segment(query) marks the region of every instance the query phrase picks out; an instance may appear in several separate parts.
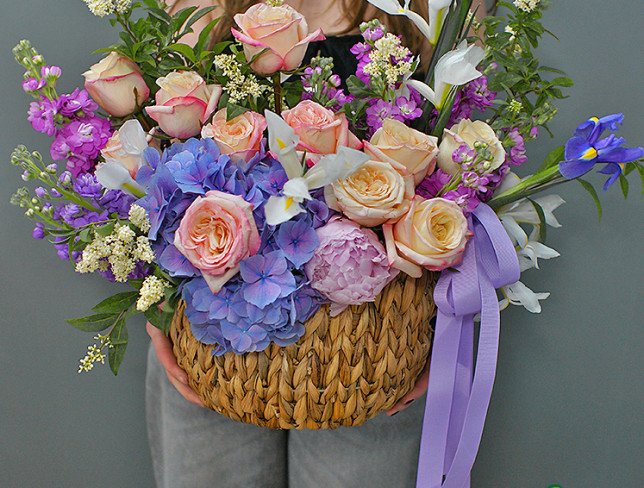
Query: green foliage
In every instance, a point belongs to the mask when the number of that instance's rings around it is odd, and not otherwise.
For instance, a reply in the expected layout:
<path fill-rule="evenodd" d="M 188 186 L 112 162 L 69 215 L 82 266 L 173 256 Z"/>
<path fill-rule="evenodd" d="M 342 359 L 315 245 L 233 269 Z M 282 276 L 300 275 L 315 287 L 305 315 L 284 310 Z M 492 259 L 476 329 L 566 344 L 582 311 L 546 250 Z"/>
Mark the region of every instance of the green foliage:
<path fill-rule="evenodd" d="M 485 72 L 490 89 L 506 95 L 498 100 L 493 110 L 492 125 L 496 130 L 515 126 L 524 138 L 531 138 L 530 134 L 532 127 L 543 127 L 549 131 L 547 123 L 558 113 L 554 102 L 559 99 L 566 98 L 563 89 L 573 86 L 573 81 L 560 70 L 541 65 L 533 52 L 538 46 L 543 35 L 550 32 L 545 29 L 541 22 L 543 7 L 539 6 L 531 12 L 526 12 L 516 7 L 511 3 L 502 1 L 497 4 L 505 9 L 507 15 L 486 17 L 482 22 L 482 34 L 486 48 L 486 58 L 482 63 L 488 67 Z"/>
<path fill-rule="evenodd" d="M 600 200 L 598 195 L 595 189 L 592 184 L 581 178 L 576 179 L 589 194 L 593 200 L 596 206 L 598 215 L 598 220 L 601 220 L 602 214 L 602 208 Z"/>

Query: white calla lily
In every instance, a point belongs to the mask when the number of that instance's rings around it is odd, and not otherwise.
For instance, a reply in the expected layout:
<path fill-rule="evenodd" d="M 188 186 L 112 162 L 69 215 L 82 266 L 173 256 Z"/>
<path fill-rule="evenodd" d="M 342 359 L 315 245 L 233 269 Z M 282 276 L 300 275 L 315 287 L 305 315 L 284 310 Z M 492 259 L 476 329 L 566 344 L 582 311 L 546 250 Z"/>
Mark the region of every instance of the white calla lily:
<path fill-rule="evenodd" d="M 122 190 L 136 197 L 140 198 L 146 195 L 144 188 L 135 181 L 128 170 L 117 161 L 109 161 L 100 165 L 96 168 L 95 175 L 100 184 L 107 189 L 115 189 Z"/>
<path fill-rule="evenodd" d="M 424 83 L 417 80 L 410 80 L 408 83 L 439 110 L 442 108 L 446 101 L 451 88 L 455 86 L 461 86 L 483 75 L 476 69 L 477 65 L 483 60 L 485 53 L 483 49 L 473 44 L 468 46 L 466 40 L 463 40 L 456 49 L 449 52 L 442 56 L 436 65 L 434 72 L 434 90 Z"/>
<path fill-rule="evenodd" d="M 284 196 L 271 196 L 265 206 L 266 222 L 270 225 L 278 225 L 289 220 L 304 210 L 301 204 L 307 199 L 311 199 L 310 190 L 324 187 L 339 179 L 347 178 L 352 174 L 363 164 L 369 160 L 369 156 L 360 151 L 346 147 L 339 147 L 337 154 L 324 155 L 314 167 L 309 170 L 305 175 L 290 179 L 285 184 L 282 191 Z"/>
<path fill-rule="evenodd" d="M 438 41 L 444 22 L 448 10 L 453 1 L 454 0 L 428 0 L 428 8 L 430 32 L 428 39 L 431 45 L 435 46 Z"/>
<path fill-rule="evenodd" d="M 499 305 L 501 310 L 505 309 L 510 304 L 523 306 L 529 311 L 533 313 L 541 313 L 541 307 L 539 300 L 547 299 L 551 294 L 547 292 L 543 293 L 535 293 L 520 281 L 502 288 L 500 289 L 505 298 L 500 301 Z"/>
<path fill-rule="evenodd" d="M 432 32 L 429 24 L 423 17 L 409 8 L 410 0 L 405 0 L 404 6 L 397 0 L 367 0 L 373 5 L 390 15 L 403 15 L 410 19 L 418 28 L 424 36 L 430 39 L 432 35 Z"/>
<path fill-rule="evenodd" d="M 291 127 L 277 114 L 269 110 L 265 110 L 265 117 L 268 129 L 268 135 L 269 149 L 281 163 L 289 179 L 302 176 L 303 168 L 301 161 L 297 154 L 296 148 L 299 143 L 299 138 Z"/>

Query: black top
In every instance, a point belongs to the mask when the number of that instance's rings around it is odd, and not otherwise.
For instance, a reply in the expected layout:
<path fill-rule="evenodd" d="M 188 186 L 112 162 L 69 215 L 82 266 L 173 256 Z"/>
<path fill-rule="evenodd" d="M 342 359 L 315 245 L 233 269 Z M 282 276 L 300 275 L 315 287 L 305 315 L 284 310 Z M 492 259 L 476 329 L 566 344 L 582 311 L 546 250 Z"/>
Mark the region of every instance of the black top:
<path fill-rule="evenodd" d="M 333 70 L 335 74 L 339 75 L 343 82 L 351 75 L 355 74 L 358 62 L 356 58 L 349 50 L 356 44 L 363 41 L 362 35 L 357 34 L 356 35 L 328 36 L 325 40 L 312 42 L 309 45 L 303 63 L 304 65 L 309 64 L 312 58 L 318 56 L 333 58 L 334 66 Z"/>

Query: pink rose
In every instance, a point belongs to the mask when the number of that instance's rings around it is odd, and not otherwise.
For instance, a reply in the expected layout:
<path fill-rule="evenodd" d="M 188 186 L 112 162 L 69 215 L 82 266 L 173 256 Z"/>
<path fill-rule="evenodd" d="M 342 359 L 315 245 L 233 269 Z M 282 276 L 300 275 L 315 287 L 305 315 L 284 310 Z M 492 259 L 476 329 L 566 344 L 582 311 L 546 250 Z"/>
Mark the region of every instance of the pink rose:
<path fill-rule="evenodd" d="M 396 120 L 388 118 L 383 121 L 383 125 L 374 134 L 369 142 L 365 142 L 365 152 L 375 160 L 388 162 L 404 175 L 410 174 L 414 176 L 415 185 L 419 184 L 425 176 L 434 170 L 438 153 L 437 138 L 415 130 Z"/>
<path fill-rule="evenodd" d="M 249 161 L 260 149 L 262 138 L 267 126 L 265 118 L 256 112 L 248 111 L 230 120 L 226 120 L 226 109 L 221 109 L 215 115 L 211 123 L 203 127 L 201 134 L 203 138 L 212 138 L 216 143 L 222 153 L 230 156 L 233 161 Z"/>
<path fill-rule="evenodd" d="M 194 266 L 201 271 L 204 278 L 213 293 L 217 293 L 239 270 L 240 261 L 257 253 L 260 246 L 260 237 L 252 214 L 253 206 L 240 196 L 217 191 L 210 191 L 195 200 L 186 211 L 175 234 L 174 245 L 189 261 Z"/>
<path fill-rule="evenodd" d="M 128 58 L 112 51 L 108 56 L 92 66 L 83 75 L 85 79 L 85 87 L 93 99 L 109 114 L 116 117 L 124 117 L 132 113 L 148 99 L 150 91 L 138 66 Z"/>
<path fill-rule="evenodd" d="M 394 225 L 384 225 L 383 228 L 390 264 L 413 277 L 421 277 L 423 268 L 434 271 L 438 271 L 457 265 L 461 262 L 467 241 L 471 234 L 468 229 L 468 223 L 461 209 L 455 202 L 441 198 L 426 200 L 416 195 L 407 214 Z"/>
<path fill-rule="evenodd" d="M 335 154 L 339 146 L 344 146 L 360 150 L 362 145 L 358 138 L 349 131 L 348 121 L 344 113 L 335 113 L 315 102 L 307 100 L 301 102 L 293 108 L 282 112 L 282 117 L 301 139 L 297 149 L 312 154 Z"/>
<path fill-rule="evenodd" d="M 341 212 L 352 220 L 362 225 L 369 227 L 395 222 L 407 212 L 414 194 L 413 176 L 402 176 L 393 166 L 386 162 L 369 161 L 347 178 L 337 180 L 325 188 L 325 196 L 328 206 L 333 209 Z"/>
<path fill-rule="evenodd" d="M 169 136 L 184 139 L 190 138 L 199 134 L 203 125 L 215 111 L 222 92 L 222 87 L 218 85 L 207 85 L 201 76 L 194 72 L 188 71 L 175 71 L 157 80 L 157 84 L 160 88 L 156 95 L 156 106 L 146 107 L 147 114 L 158 123 L 160 128 Z"/>
<path fill-rule="evenodd" d="M 271 6 L 260 3 L 250 7 L 244 14 L 236 14 L 234 19 L 241 31 L 231 28 L 232 33 L 237 40 L 243 43 L 245 56 L 248 61 L 259 55 L 251 64 L 252 69 L 260 74 L 269 75 L 279 71 L 290 71 L 300 67 L 309 43 L 313 41 L 323 40 L 324 36 L 320 29 L 310 34 L 305 18 L 289 5 Z"/>
<path fill-rule="evenodd" d="M 369 229 L 363 228 L 351 220 L 335 217 L 316 231 L 320 241 L 312 259 L 304 267 L 313 288 L 331 301 L 331 316 L 337 315 L 349 305 L 356 305 L 374 301 L 386 285 L 398 274 L 398 270 L 391 269 L 388 263 L 386 251 L 375 232 Z"/>

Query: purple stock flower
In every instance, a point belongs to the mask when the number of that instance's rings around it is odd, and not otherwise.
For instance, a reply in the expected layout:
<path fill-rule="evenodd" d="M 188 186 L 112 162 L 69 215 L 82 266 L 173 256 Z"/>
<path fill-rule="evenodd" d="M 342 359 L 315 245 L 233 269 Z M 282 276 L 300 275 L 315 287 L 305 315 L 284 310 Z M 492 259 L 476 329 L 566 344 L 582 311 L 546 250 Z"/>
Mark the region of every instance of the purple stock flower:
<path fill-rule="evenodd" d="M 103 192 L 103 188 L 96 178 L 93 174 L 86 173 L 80 175 L 74 182 L 73 187 L 74 191 L 83 197 L 87 198 L 96 199 L 100 197 Z"/>
<path fill-rule="evenodd" d="M 98 108 L 97 103 L 93 101 L 86 90 L 76 88 L 71 94 L 61 95 L 59 99 L 59 110 L 62 115 L 66 117 L 72 118 L 78 115 L 81 110 L 84 117 L 91 117 Z"/>
<path fill-rule="evenodd" d="M 294 221 L 295 220 L 288 221 L 279 226 L 275 240 L 278 246 L 283 252 L 287 259 L 298 269 L 312 258 L 315 250 L 319 244 L 319 239 L 314 229 L 306 219 Z"/>
<path fill-rule="evenodd" d="M 45 79 L 55 80 L 61 77 L 62 71 L 60 67 L 56 66 L 41 66 L 41 77 Z"/>
<path fill-rule="evenodd" d="M 120 218 L 124 219 L 128 217 L 130 208 L 136 199 L 128 194 L 120 190 L 107 190 L 104 194 L 99 196 L 98 201 L 101 206 L 109 213 L 117 213 Z"/>
<path fill-rule="evenodd" d="M 524 139 L 516 128 L 512 128 L 508 133 L 508 136 L 512 144 L 512 146 L 509 152 L 506 157 L 506 159 L 511 165 L 518 166 L 524 164 L 528 159 L 526 152 L 525 144 Z"/>
<path fill-rule="evenodd" d="M 256 255 L 243 260 L 240 264 L 240 274 L 244 281 L 243 290 L 243 295 L 246 300 L 257 307 L 262 308 L 279 298 L 286 297 L 296 289 L 294 277 L 289 269 L 284 253 L 280 251 L 275 251 L 262 255 Z"/>
<path fill-rule="evenodd" d="M 38 91 L 46 85 L 46 80 L 42 79 L 38 79 L 31 77 L 29 77 L 22 82 L 22 87 L 25 92 L 30 93 Z"/>
<path fill-rule="evenodd" d="M 382 126 L 382 122 L 387 118 L 392 118 L 400 121 L 404 121 L 404 117 L 398 107 L 381 99 L 377 99 L 375 103 L 366 110 L 366 122 L 370 129 L 374 132 Z"/>
<path fill-rule="evenodd" d="M 39 223 L 37 223 L 33 230 L 32 235 L 33 239 L 44 239 L 45 236 L 43 224 Z"/>
<path fill-rule="evenodd" d="M 57 102 L 44 97 L 42 97 L 39 101 L 31 102 L 28 114 L 28 119 L 32 126 L 37 132 L 44 133 L 50 136 L 50 137 L 55 135 L 57 130 L 56 123 L 56 116 L 58 113 L 58 109 Z"/>
<path fill-rule="evenodd" d="M 475 189 L 460 184 L 456 189 L 448 192 L 443 195 L 443 198 L 453 201 L 460 206 L 465 214 L 468 214 L 474 211 L 478 206 L 480 202 L 479 198 L 477 196 Z"/>
<path fill-rule="evenodd" d="M 435 172 L 423 179 L 416 189 L 416 194 L 417 194 L 426 199 L 430 199 L 436 197 L 441 190 L 451 181 L 451 175 L 438 168 Z"/>
<path fill-rule="evenodd" d="M 465 85 L 463 89 L 463 99 L 471 106 L 482 112 L 491 106 L 496 97 L 496 93 L 489 90 L 488 85 L 488 80 L 486 76 L 482 76 Z"/>
<path fill-rule="evenodd" d="M 400 96 L 401 97 L 396 98 L 395 104 L 402 116 L 406 120 L 414 120 L 418 118 L 422 115 L 422 109 L 418 105 L 418 104 L 411 96 L 408 98 Z"/>
<path fill-rule="evenodd" d="M 45 188 L 39 186 L 34 189 L 34 192 L 38 198 L 42 198 L 46 196 L 47 194 L 47 190 L 46 192 Z"/>

